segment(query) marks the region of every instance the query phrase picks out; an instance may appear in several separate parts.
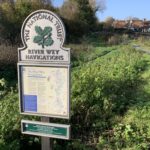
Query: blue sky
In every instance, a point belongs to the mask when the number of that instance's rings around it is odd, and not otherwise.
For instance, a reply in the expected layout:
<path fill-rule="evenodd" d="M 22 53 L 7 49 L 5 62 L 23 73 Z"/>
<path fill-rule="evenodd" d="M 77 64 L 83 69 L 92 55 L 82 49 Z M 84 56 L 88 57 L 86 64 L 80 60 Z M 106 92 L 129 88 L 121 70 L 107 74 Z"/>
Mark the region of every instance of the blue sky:
<path fill-rule="evenodd" d="M 58 7 L 62 5 L 64 1 L 65 0 L 52 0 L 53 5 L 56 7 Z"/>
<path fill-rule="evenodd" d="M 101 12 L 97 13 L 97 16 L 101 22 L 103 20 L 109 16 L 111 16 L 115 18 L 116 19 L 124 19 L 130 16 L 135 17 L 142 19 L 146 18 L 146 19 L 150 20 L 150 0 L 106 0 L 106 8 L 103 13 Z M 52 0 L 55 6 L 59 6 L 58 7 L 62 5 L 64 0 Z"/>

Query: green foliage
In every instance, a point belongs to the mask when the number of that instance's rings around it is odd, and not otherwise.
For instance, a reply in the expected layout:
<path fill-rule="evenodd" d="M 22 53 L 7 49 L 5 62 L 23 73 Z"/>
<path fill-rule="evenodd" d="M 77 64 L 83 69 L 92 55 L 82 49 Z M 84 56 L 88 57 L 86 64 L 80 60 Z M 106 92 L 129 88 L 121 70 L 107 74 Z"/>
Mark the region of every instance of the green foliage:
<path fill-rule="evenodd" d="M 0 14 L 1 12 L 0 21 L 0 25 L 2 29 L 0 33 L 2 38 L 3 38 L 14 44 L 14 43 L 18 43 L 20 40 L 20 34 L 21 26 L 26 17 L 32 12 L 39 9 L 46 9 L 55 11 L 54 10 L 54 9 L 50 3 L 48 4 L 43 0 L 31 0 L 33 1 L 25 0 L 16 0 L 16 1 L 12 3 L 8 2 L 2 2 L 0 6 Z"/>
<path fill-rule="evenodd" d="M 142 50 L 143 49 L 147 51 L 150 51 L 150 40 L 149 36 L 139 36 L 138 38 L 132 41 L 133 46 L 134 45 L 137 45 L 137 47 L 140 46 Z"/>
<path fill-rule="evenodd" d="M 51 37 L 52 33 L 51 35 L 52 28 L 50 27 L 45 27 L 43 31 L 42 28 L 38 26 L 35 26 L 35 30 L 38 35 L 34 37 L 34 41 L 33 39 L 34 43 L 37 43 L 38 45 L 42 45 L 42 48 L 44 48 L 44 46 L 51 46 L 53 43 L 54 42 Z"/>
<path fill-rule="evenodd" d="M 111 149 L 109 150 L 118 149 L 125 149 L 127 150 L 131 148 L 133 150 L 148 150 L 150 148 L 149 141 L 150 143 L 150 138 L 148 136 L 147 132 L 148 132 L 146 124 L 143 128 L 138 128 L 136 125 L 132 124 L 117 124 L 112 130 L 112 132 L 105 133 L 100 137 L 99 138 L 99 142 L 98 147 L 97 145 L 98 150 L 105 149 Z"/>
<path fill-rule="evenodd" d="M 12 65 L 10 66 L 16 66 L 17 60 L 18 62 L 17 56 L 18 58 L 17 51 L 17 46 L 8 45 L 4 44 L 4 41 L 3 44 L 0 44 L 0 70 L 5 67 L 6 67 L 5 70 L 8 66 Z"/>
<path fill-rule="evenodd" d="M 95 24 L 96 20 L 95 13 L 92 9 L 90 5 L 89 0 L 76 0 L 77 3 L 79 8 L 79 18 L 81 22 L 85 24 L 85 26 L 86 26 L 91 29 L 92 29 L 94 24 Z"/>
<path fill-rule="evenodd" d="M 149 65 L 146 68 L 146 70 L 142 75 L 143 84 L 139 87 L 138 92 L 136 95 L 136 104 L 128 110 L 123 119 L 123 123 L 127 123 L 129 124 L 134 123 L 139 128 L 143 128 L 144 124 L 145 125 L 147 126 L 149 131 L 148 134 L 150 138 L 150 104 L 149 100 L 150 94 L 150 84 L 149 79 L 150 81 L 150 56 L 145 59 L 145 60 L 148 59 L 147 64 Z"/>
<path fill-rule="evenodd" d="M 79 140 L 72 140 L 69 142 L 59 142 L 61 143 L 57 142 L 55 143 L 54 146 L 54 150 L 93 150 L 93 148 L 89 146 L 87 146 L 83 143 L 82 142 L 82 141 L 78 139 Z"/>
<path fill-rule="evenodd" d="M 6 94 L 7 84 L 6 80 L 3 78 L 1 79 L 0 80 L 0 98 Z"/>
<path fill-rule="evenodd" d="M 96 30 L 95 29 L 97 24 L 97 19 L 95 15 L 95 12 L 91 7 L 88 0 L 68 0 L 70 1 L 66 1 L 62 7 L 59 12 L 61 17 L 62 17 L 65 24 L 68 37 L 68 41 L 74 42 L 80 40 L 78 39 L 84 36 L 82 35 L 86 35 L 91 32 Z"/>
<path fill-rule="evenodd" d="M 109 128 L 114 124 L 115 120 L 115 116 L 124 114 L 129 106 L 134 102 L 134 93 L 136 93 L 136 88 L 140 82 L 140 78 L 139 74 L 141 70 L 139 67 L 144 67 L 139 65 L 143 60 L 141 59 L 141 55 L 128 47 L 127 47 L 119 52 L 114 52 L 114 55 L 110 55 L 97 59 L 77 68 L 75 68 L 72 74 L 72 84 L 73 82 L 72 89 L 72 117 L 71 122 L 73 125 L 73 133 L 74 137 L 79 137 L 84 141 L 89 139 L 93 139 L 99 134 L 100 134 L 109 127 Z"/>
<path fill-rule="evenodd" d="M 19 110 L 19 106 L 18 93 L 10 92 L 0 100 L 0 116 L 1 114 L 0 121 L 0 150 L 18 150 L 23 149 L 21 150 L 32 149 L 36 149 L 38 150 L 40 146 L 39 143 L 39 139 L 36 137 L 29 136 L 25 136 L 22 134 L 21 133 L 21 126 L 20 128 L 22 116 L 20 114 Z M 31 119 L 31 116 L 30 118 L 27 119 Z M 24 117 L 23 117 L 24 119 L 26 118 Z M 32 118 L 33 120 L 33 117 Z"/>
<path fill-rule="evenodd" d="M 32 148 L 38 150 L 39 144 L 39 142 L 35 141 L 35 137 L 31 137 L 25 136 L 22 134 L 21 133 L 20 124 L 21 126 L 21 120 L 22 118 L 20 114 L 19 110 L 18 89 L 16 86 L 17 75 L 16 66 L 16 64 L 14 68 L 13 64 L 8 65 L 6 61 L 6 64 L 3 62 L 0 67 L 0 117 L 0 150 L 20 150 L 20 149 L 24 150 Z"/>
<path fill-rule="evenodd" d="M 89 38 L 80 45 L 68 45 L 75 51 L 72 51 L 73 55 L 72 63 L 74 67 L 71 74 L 72 78 L 71 109 L 71 120 L 70 118 L 72 140 L 68 141 L 59 140 L 55 140 L 54 149 L 57 150 L 92 150 L 97 149 L 101 150 L 105 149 L 114 150 L 116 149 L 121 150 L 148 150 L 150 141 L 150 122 L 149 113 L 150 115 L 149 102 L 150 91 L 149 81 L 150 77 L 149 66 L 145 67 L 149 62 L 149 57 L 143 57 L 142 53 L 137 52 L 129 46 L 122 45 L 118 46 L 104 47 L 100 46 L 95 48 L 96 45 L 95 38 L 98 44 L 99 37 L 93 35 L 93 41 Z M 20 133 L 20 121 L 22 117 L 19 113 L 18 100 L 18 94 L 14 88 L 12 90 L 12 81 L 16 84 L 16 71 L 13 67 L 0 65 L 0 91 L 6 91 L 6 94 L 2 94 L 0 102 L 0 148 L 3 150 L 36 149 L 40 149 L 40 142 L 39 138 L 30 136 L 25 136 Z M 38 35 L 47 35 L 50 30 L 46 33 L 43 34 L 44 29 L 37 27 L 36 31 Z M 28 119 L 31 120 L 35 118 L 31 117 Z M 88 45 L 85 43 L 93 43 Z"/>
<path fill-rule="evenodd" d="M 19 145 L 20 139 L 19 141 L 20 135 L 20 124 L 21 118 L 19 114 L 18 103 L 18 98 L 17 94 L 8 94 L 8 96 L 7 96 L 0 101 L 0 112 L 1 116 L 0 119 L 0 140 L 3 141 L 4 145 L 5 145 L 6 142 L 8 146 L 4 146 L 7 147 L 6 149 L 10 149 L 13 150 L 13 149 L 17 150 L 17 149 L 19 150 Z"/>
<path fill-rule="evenodd" d="M 111 36 L 108 40 L 108 44 L 111 45 L 125 44 L 127 44 L 129 40 L 129 38 L 127 34 L 122 34 L 124 35 L 115 35 Z"/>

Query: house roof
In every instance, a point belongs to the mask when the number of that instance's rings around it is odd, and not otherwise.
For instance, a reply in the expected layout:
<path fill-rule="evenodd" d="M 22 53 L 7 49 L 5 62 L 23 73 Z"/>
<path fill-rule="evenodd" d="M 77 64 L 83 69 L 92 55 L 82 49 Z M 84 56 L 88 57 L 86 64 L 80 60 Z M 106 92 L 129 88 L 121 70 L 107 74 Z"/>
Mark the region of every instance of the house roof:
<path fill-rule="evenodd" d="M 124 20 L 118 20 L 114 21 L 112 26 L 115 28 L 119 29 L 120 28 L 127 28 L 128 26 L 128 22 Z"/>
<path fill-rule="evenodd" d="M 143 20 L 131 20 L 130 22 L 130 26 L 134 28 L 142 28 L 144 24 Z"/>

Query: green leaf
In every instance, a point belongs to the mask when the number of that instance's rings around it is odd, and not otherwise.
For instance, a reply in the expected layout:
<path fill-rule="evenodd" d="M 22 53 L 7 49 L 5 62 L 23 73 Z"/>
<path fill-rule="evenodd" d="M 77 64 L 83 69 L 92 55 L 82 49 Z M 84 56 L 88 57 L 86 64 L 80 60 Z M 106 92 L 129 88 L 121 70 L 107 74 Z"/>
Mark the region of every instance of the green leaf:
<path fill-rule="evenodd" d="M 51 27 L 45 27 L 43 31 L 42 35 L 45 36 L 51 33 L 52 29 Z"/>
<path fill-rule="evenodd" d="M 44 43 L 45 46 L 49 46 L 53 44 L 54 41 L 50 38 L 47 38 Z"/>
<path fill-rule="evenodd" d="M 33 42 L 39 44 L 37 45 L 42 45 L 42 48 L 44 48 L 44 46 L 51 46 L 54 42 L 51 37 L 52 33 L 51 34 L 52 28 L 50 27 L 45 27 L 43 31 L 42 28 L 38 26 L 35 26 L 35 30 L 38 35 L 34 37 Z"/>
<path fill-rule="evenodd" d="M 42 36 L 35 36 L 33 41 L 36 43 L 40 43 L 43 39 Z"/>
<path fill-rule="evenodd" d="M 43 31 L 41 27 L 39 26 L 35 26 L 35 30 L 37 34 L 42 35 L 43 33 Z"/>
<path fill-rule="evenodd" d="M 37 43 L 39 44 L 37 45 L 42 45 L 43 43 L 43 41 L 41 41 Z"/>

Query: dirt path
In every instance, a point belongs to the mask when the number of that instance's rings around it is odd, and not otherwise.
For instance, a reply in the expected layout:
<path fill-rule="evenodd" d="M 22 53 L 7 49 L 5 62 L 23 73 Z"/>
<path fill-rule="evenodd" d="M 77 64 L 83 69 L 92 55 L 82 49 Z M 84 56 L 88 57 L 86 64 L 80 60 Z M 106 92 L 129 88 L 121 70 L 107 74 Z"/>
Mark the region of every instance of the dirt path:
<path fill-rule="evenodd" d="M 150 50 L 143 49 L 140 45 L 133 45 L 133 49 L 134 48 L 139 51 L 146 53 L 150 55 Z"/>

